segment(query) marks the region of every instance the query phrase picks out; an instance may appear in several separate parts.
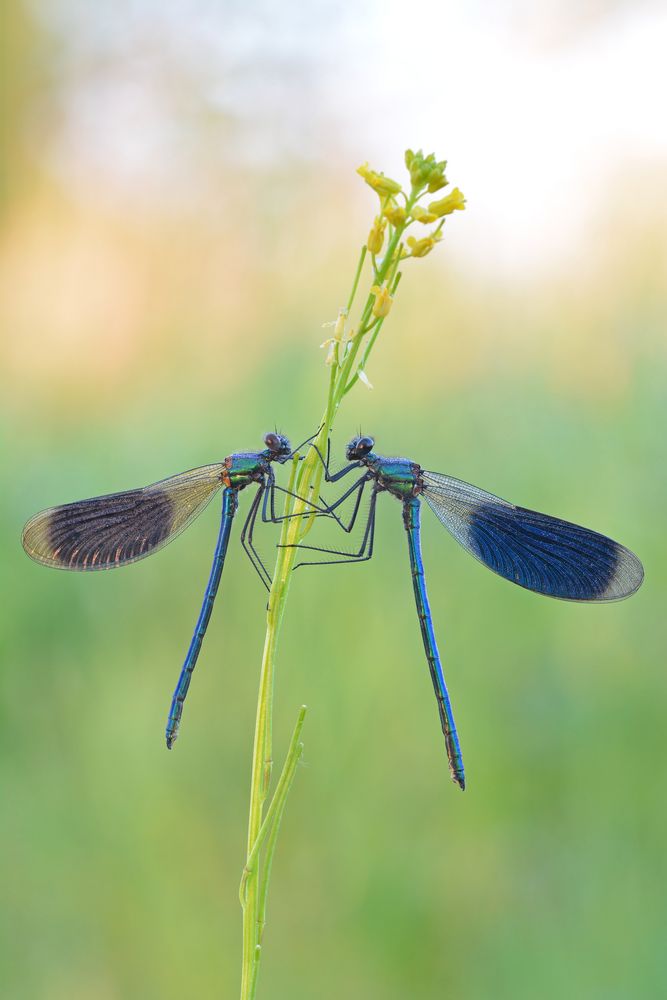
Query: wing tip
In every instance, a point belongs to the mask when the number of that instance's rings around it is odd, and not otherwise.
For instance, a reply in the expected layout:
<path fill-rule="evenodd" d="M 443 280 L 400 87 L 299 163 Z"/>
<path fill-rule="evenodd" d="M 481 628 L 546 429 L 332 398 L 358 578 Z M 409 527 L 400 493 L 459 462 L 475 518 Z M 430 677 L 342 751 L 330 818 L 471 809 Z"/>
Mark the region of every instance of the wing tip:
<path fill-rule="evenodd" d="M 26 554 L 34 561 L 46 565 L 61 566 L 57 553 L 53 551 L 52 547 L 46 544 L 45 539 L 48 535 L 49 527 L 51 523 L 51 509 L 47 509 L 32 516 L 23 527 L 21 535 L 21 544 Z"/>
<path fill-rule="evenodd" d="M 597 598 L 601 602 L 610 602 L 624 600 L 634 595 L 640 588 L 644 580 L 645 574 L 642 562 L 634 552 L 616 542 L 617 561 L 614 571 L 606 585 Z"/>

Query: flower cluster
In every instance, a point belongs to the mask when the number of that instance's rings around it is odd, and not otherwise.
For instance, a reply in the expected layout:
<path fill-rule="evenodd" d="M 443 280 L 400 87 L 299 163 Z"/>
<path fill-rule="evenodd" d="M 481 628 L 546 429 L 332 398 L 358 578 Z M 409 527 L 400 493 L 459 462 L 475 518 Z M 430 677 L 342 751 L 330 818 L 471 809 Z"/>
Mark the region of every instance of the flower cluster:
<path fill-rule="evenodd" d="M 409 176 L 409 184 L 404 188 L 400 182 L 363 164 L 356 171 L 378 196 L 379 206 L 363 248 L 349 301 L 335 322 L 324 325 L 335 327 L 334 332 L 321 346 L 327 348 L 326 363 L 332 370 L 333 385 L 340 379 L 340 398 L 347 393 L 358 380 L 371 387 L 365 372 L 366 363 L 384 322 L 390 313 L 401 276 L 400 266 L 407 257 L 417 259 L 427 256 L 441 239 L 445 219 L 454 212 L 465 208 L 465 199 L 458 187 L 434 200 L 432 196 L 449 186 L 445 175 L 446 161 L 438 161 L 434 154 L 406 150 L 405 163 Z M 348 330 L 347 323 L 358 288 L 366 258 L 371 260 L 372 278 L 358 324 Z M 418 236 L 407 232 L 411 226 L 417 226 Z"/>
<path fill-rule="evenodd" d="M 409 149 L 405 152 L 405 163 L 408 170 L 413 188 L 426 189 L 432 194 L 448 184 L 444 174 L 448 161 L 436 161 L 435 154 L 424 155 L 420 149 L 415 153 Z"/>
<path fill-rule="evenodd" d="M 430 201 L 425 205 L 419 203 L 429 194 L 434 194 L 449 185 L 445 175 L 446 161 L 437 161 L 433 153 L 426 155 L 420 150 L 414 152 L 408 148 L 405 154 L 405 162 L 410 178 L 410 189 L 406 192 L 399 182 L 381 172 L 370 169 L 368 163 L 361 165 L 357 171 L 371 188 L 378 194 L 380 201 L 380 214 L 376 216 L 367 239 L 367 249 L 375 258 L 382 252 L 389 227 L 389 244 L 397 231 L 401 236 L 400 248 L 397 252 L 400 260 L 408 257 L 419 258 L 427 255 L 440 240 L 443 225 L 447 216 L 465 208 L 465 197 L 457 186 L 440 199 Z M 420 238 L 411 235 L 403 242 L 403 232 L 415 222 L 424 226 L 435 225 L 431 232 Z"/>

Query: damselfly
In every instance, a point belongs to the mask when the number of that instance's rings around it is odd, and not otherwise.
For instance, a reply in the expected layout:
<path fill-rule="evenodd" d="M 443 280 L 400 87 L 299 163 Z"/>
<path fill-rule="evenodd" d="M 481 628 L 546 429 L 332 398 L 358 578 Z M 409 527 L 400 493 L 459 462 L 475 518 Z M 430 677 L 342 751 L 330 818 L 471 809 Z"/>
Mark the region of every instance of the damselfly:
<path fill-rule="evenodd" d="M 460 746 L 433 627 L 424 574 L 420 536 L 421 497 L 425 500 L 441 522 L 464 548 L 498 575 L 536 593 L 571 601 L 598 603 L 619 600 L 634 594 L 643 581 L 643 566 L 635 554 L 610 538 L 566 521 L 517 506 L 478 488 L 445 475 L 425 471 L 418 463 L 405 458 L 388 458 L 374 454 L 374 438 L 359 436 L 352 439 L 345 453 L 350 464 L 331 476 L 328 463 L 321 455 L 327 482 L 336 482 L 356 470 L 363 469 L 361 476 L 328 509 L 331 514 L 346 500 L 354 504 L 348 521 L 341 526 L 350 533 L 359 515 L 362 496 L 370 483 L 370 503 L 359 550 L 353 553 L 301 544 L 298 548 L 339 557 L 296 565 L 309 565 L 368 560 L 373 554 L 377 495 L 386 491 L 402 502 L 404 526 L 407 532 L 412 579 L 422 637 L 437 701 L 452 778 L 463 790 L 465 778 Z"/>
<path fill-rule="evenodd" d="M 271 578 L 254 544 L 254 529 L 258 515 L 265 522 L 277 523 L 292 515 L 277 515 L 275 509 L 275 491 L 294 495 L 276 484 L 271 462 L 283 464 L 295 454 L 287 438 L 277 433 L 269 433 L 264 438 L 265 450 L 258 452 L 237 452 L 219 462 L 170 477 L 146 487 L 89 499 L 47 509 L 35 515 L 25 525 L 22 538 L 24 550 L 34 560 L 55 568 L 80 571 L 102 570 L 129 564 L 150 555 L 172 540 L 200 514 L 218 490 L 222 488 L 222 518 L 211 571 L 199 616 L 171 703 L 166 730 L 167 747 L 171 748 L 176 738 L 185 700 L 217 593 L 240 491 L 253 484 L 258 487 L 241 531 L 241 543 L 263 583 L 270 589 Z M 328 512 L 311 501 L 305 501 L 308 514 Z"/>

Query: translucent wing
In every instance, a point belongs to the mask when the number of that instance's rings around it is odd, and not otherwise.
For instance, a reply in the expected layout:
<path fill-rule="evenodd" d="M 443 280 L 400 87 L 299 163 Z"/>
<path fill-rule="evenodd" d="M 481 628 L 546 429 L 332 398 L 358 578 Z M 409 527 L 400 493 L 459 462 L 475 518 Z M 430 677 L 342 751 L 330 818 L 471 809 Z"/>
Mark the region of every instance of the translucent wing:
<path fill-rule="evenodd" d="M 637 591 L 643 580 L 643 565 L 632 552 L 606 536 L 569 522 L 517 506 L 468 484 L 437 473 L 423 472 L 424 498 L 442 523 L 465 549 L 497 574 L 527 589 L 549 596 L 574 601 L 605 602 L 624 598 Z"/>
<path fill-rule="evenodd" d="M 22 538 L 23 547 L 29 556 L 39 562 L 58 568 L 74 570 L 100 570 L 133 562 L 151 554 L 174 538 L 201 512 L 222 484 L 222 464 L 218 463 L 189 471 L 163 480 L 147 487 L 85 500 L 47 509 L 33 516 L 25 526 Z"/>

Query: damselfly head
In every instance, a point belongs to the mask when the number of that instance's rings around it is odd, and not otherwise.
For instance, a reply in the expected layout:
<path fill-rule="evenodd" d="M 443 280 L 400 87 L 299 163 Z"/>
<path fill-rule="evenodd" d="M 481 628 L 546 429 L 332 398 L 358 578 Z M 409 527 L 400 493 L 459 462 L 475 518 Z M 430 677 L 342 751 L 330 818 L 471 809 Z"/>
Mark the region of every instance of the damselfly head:
<path fill-rule="evenodd" d="M 290 443 L 287 437 L 277 433 L 269 432 L 264 436 L 264 442 L 270 454 L 270 459 L 280 462 L 286 461 L 290 456 L 292 452 Z"/>
<path fill-rule="evenodd" d="M 348 445 L 346 451 L 346 457 L 348 461 L 354 461 L 363 460 L 372 450 L 375 444 L 373 437 L 363 436 L 356 436 Z"/>

